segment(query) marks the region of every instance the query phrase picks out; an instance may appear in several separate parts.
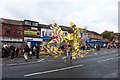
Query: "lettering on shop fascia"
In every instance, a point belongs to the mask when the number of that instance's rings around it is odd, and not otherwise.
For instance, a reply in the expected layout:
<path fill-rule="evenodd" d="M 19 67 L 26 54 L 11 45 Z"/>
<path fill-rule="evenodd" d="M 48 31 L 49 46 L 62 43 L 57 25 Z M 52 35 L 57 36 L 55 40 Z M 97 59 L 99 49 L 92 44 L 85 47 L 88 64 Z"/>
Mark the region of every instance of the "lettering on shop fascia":
<path fill-rule="evenodd" d="M 19 41 L 17 42 L 22 42 L 22 39 L 16 38 L 6 38 L 2 37 L 1 41 L 17 41 L 15 42 Z"/>
<path fill-rule="evenodd" d="M 24 40 L 30 41 L 28 40 L 33 41 L 42 41 L 42 39 L 38 38 L 26 37 L 24 37 Z"/>
<path fill-rule="evenodd" d="M 39 29 L 35 27 L 31 27 L 32 30 L 37 30 Z"/>

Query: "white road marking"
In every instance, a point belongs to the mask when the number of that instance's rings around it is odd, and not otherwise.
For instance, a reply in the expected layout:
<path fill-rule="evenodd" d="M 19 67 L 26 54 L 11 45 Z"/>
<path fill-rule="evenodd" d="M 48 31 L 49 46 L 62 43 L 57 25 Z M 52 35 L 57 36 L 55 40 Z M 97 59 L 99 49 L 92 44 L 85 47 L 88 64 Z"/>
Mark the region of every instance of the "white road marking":
<path fill-rule="evenodd" d="M 55 61 L 53 60 L 47 60 L 50 61 Z"/>
<path fill-rule="evenodd" d="M 107 53 L 109 52 L 104 52 Z"/>
<path fill-rule="evenodd" d="M 36 62 L 40 62 L 46 59 L 41 59 Z"/>
<path fill-rule="evenodd" d="M 90 57 L 90 56 L 94 56 L 92 55 L 86 55 Z"/>
<path fill-rule="evenodd" d="M 32 75 L 36 75 L 40 74 L 38 75 L 42 74 L 54 72 L 65 70 L 78 67 L 83 66 L 83 64 L 79 65 L 77 65 L 69 67 L 58 69 L 46 71 L 34 73 L 24 75 L 25 77 L 34 76 Z"/>
<path fill-rule="evenodd" d="M 111 53 L 115 53 L 117 51 L 111 51 Z"/>
<path fill-rule="evenodd" d="M 20 64 L 29 64 L 27 63 L 17 63 Z"/>
<path fill-rule="evenodd" d="M 116 58 L 120 58 L 120 57 L 116 57 Z"/>
<path fill-rule="evenodd" d="M 27 64 L 29 63 L 16 63 L 14 64 L 5 64 L 8 66 L 13 66 L 18 65 Z"/>
<path fill-rule="evenodd" d="M 97 55 L 97 53 L 93 53 L 96 55 Z"/>
<path fill-rule="evenodd" d="M 109 58 L 107 59 L 106 59 L 98 61 L 98 62 L 102 62 L 107 61 L 112 59 L 116 59 L 114 58 Z"/>
<path fill-rule="evenodd" d="M 37 63 L 35 62 L 27 62 L 30 63 Z"/>
<path fill-rule="evenodd" d="M 18 65 L 16 64 L 7 64 L 5 65 L 11 66 Z"/>
<path fill-rule="evenodd" d="M 36 62 L 29 62 L 25 63 L 18 63 L 10 64 L 6 64 L 7 66 L 11 66 L 20 65 L 33 63 L 38 63 Z"/>
<path fill-rule="evenodd" d="M 5 64 L 8 66 L 13 66 L 18 65 L 29 64 L 40 62 L 41 62 L 45 59 L 41 59 L 41 60 L 36 61 L 38 62 L 32 62 L 20 63 L 9 64 Z"/>

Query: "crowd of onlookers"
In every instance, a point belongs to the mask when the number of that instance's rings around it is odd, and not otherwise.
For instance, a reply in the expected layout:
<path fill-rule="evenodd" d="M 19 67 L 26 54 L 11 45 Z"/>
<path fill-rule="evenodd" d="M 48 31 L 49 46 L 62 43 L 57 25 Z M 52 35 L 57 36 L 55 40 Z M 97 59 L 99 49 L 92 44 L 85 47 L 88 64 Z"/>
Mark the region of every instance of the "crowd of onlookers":
<path fill-rule="evenodd" d="M 22 51 L 21 50 L 23 49 L 13 46 L 14 45 L 9 45 L 6 43 L 5 43 L 2 48 L 2 58 L 5 58 L 11 56 L 11 59 L 14 59 L 14 57 L 18 57 Z"/>
<path fill-rule="evenodd" d="M 27 62 L 28 58 L 32 59 L 32 56 L 36 56 L 36 59 L 40 59 L 39 58 L 40 47 L 36 44 L 36 46 L 32 46 L 30 47 L 27 45 L 24 46 L 23 51 L 24 57 Z"/>
<path fill-rule="evenodd" d="M 27 45 L 26 45 L 22 47 L 18 47 L 13 45 L 9 45 L 6 43 L 5 43 L 2 48 L 2 58 L 6 58 L 9 57 L 12 59 L 22 56 L 24 56 L 24 57 L 27 62 L 28 59 L 32 59 L 32 56 L 35 56 L 37 60 L 38 59 L 39 59 L 40 48 L 41 47 L 36 44 L 36 46 L 31 46 L 31 47 Z M 82 50 L 94 48 L 95 50 L 99 51 L 101 47 L 99 44 L 89 45 L 91 44 L 87 44 L 80 47 L 81 51 Z M 109 48 L 107 49 L 112 48 L 117 48 L 117 45 L 113 44 L 109 44 L 107 45 L 103 45 L 102 48 Z M 66 48 L 65 44 L 64 46 L 59 47 L 62 49 Z"/>
<path fill-rule="evenodd" d="M 31 46 L 31 47 L 27 45 L 25 45 L 25 46 L 21 48 L 22 47 L 17 47 L 13 45 L 9 45 L 6 43 L 5 43 L 2 48 L 2 58 L 5 58 L 10 57 L 12 59 L 17 58 L 21 56 L 24 56 L 25 60 L 28 60 L 29 57 L 31 60 L 32 56 L 36 56 L 36 59 L 40 58 L 39 57 L 39 50 L 40 50 L 38 45 L 34 46 Z"/>

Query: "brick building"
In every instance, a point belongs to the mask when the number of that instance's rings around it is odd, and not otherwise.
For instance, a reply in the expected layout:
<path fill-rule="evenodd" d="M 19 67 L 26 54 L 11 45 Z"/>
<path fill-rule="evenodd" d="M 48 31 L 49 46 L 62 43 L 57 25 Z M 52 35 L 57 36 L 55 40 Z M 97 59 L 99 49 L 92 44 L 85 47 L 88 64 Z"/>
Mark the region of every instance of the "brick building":
<path fill-rule="evenodd" d="M 35 44 L 40 45 L 42 41 L 41 34 L 41 27 L 40 27 L 38 22 L 29 20 L 25 20 L 22 22 L 23 32 L 23 43 L 28 44 L 30 46 L 35 46 L 37 45 Z"/>
<path fill-rule="evenodd" d="M 23 31 L 22 25 L 22 21 L 20 21 L 16 20 L 18 21 L 14 20 L 1 18 L 0 21 L 0 29 L 1 33 L 0 31 L 0 36 L 2 44 L 3 46 L 4 43 L 8 43 L 10 46 L 12 44 L 16 46 L 21 46 L 23 41 L 23 34 L 22 29 Z"/>
<path fill-rule="evenodd" d="M 10 45 L 12 44 L 16 46 L 22 46 L 23 43 L 27 43 L 30 46 L 35 46 L 37 43 L 38 45 L 41 44 L 43 42 L 45 43 L 53 38 L 57 37 L 56 36 L 50 28 L 49 26 L 51 25 L 39 24 L 40 23 L 36 21 L 26 20 L 21 21 L 19 20 L 14 20 L 1 18 L 0 21 L 0 32 L 1 30 L 0 37 L 3 44 L 6 43 L 10 44 Z M 82 33 L 84 33 L 84 34 L 86 33 L 86 36 L 88 39 L 89 37 L 91 41 L 97 40 L 101 40 L 103 39 L 102 35 L 97 33 L 93 31 L 85 30 L 87 31 Z M 60 25 L 60 26 L 66 36 L 67 35 L 69 31 L 69 33 L 73 32 L 71 28 L 66 26 Z"/>
<path fill-rule="evenodd" d="M 120 33 L 115 33 L 114 36 L 114 41 L 116 44 L 120 43 Z"/>
<path fill-rule="evenodd" d="M 90 41 L 103 40 L 103 36 L 100 34 L 96 32 L 87 30 L 86 33 L 86 37 L 90 38 Z"/>

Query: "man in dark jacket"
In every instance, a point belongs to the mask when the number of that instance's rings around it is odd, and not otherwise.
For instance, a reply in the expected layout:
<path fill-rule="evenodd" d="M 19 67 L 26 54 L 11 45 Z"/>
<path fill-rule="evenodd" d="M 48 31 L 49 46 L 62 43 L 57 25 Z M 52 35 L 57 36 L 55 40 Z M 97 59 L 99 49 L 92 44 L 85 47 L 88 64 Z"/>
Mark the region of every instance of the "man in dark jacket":
<path fill-rule="evenodd" d="M 19 48 L 17 46 L 15 50 L 16 54 L 16 57 L 18 57 L 19 52 Z"/>
<path fill-rule="evenodd" d="M 39 59 L 39 48 L 37 44 L 36 45 L 36 59 Z"/>
<path fill-rule="evenodd" d="M 11 59 L 14 59 L 15 49 L 15 48 L 12 44 L 10 47 Z"/>

